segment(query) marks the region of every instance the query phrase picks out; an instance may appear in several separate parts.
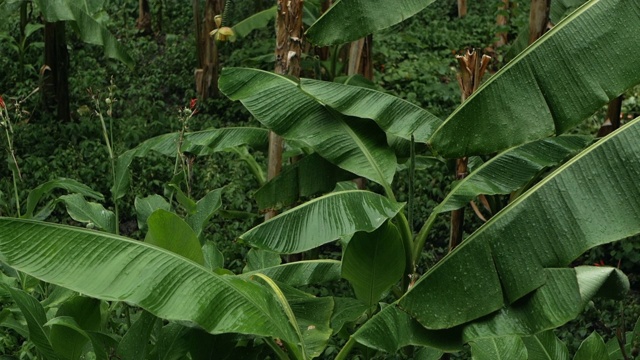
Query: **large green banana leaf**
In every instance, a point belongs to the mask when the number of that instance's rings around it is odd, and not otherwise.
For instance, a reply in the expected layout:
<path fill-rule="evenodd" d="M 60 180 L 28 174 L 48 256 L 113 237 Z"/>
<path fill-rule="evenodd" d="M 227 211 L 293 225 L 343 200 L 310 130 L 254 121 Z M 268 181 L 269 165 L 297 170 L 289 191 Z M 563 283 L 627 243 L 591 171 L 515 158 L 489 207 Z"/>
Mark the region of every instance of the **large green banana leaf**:
<path fill-rule="evenodd" d="M 459 107 L 433 135 L 431 142 L 435 150 L 444 157 L 457 157 L 491 153 L 554 134 L 561 134 L 591 115 L 602 106 L 632 86 L 640 82 L 640 72 L 634 59 L 640 56 L 640 3 L 634 0 L 594 0 L 587 3 L 562 21 L 493 76 Z"/>
<path fill-rule="evenodd" d="M 569 353 L 565 344 L 559 339 L 555 335 L 552 331 L 548 331 L 529 337 L 525 337 L 522 339 L 527 349 L 528 355 L 530 360 L 569 360 Z"/>
<path fill-rule="evenodd" d="M 640 186 L 637 181 L 640 171 L 640 119 L 637 119 L 582 152 L 550 175 L 495 216 L 422 277 L 420 281 L 398 301 L 398 307 L 429 329 L 447 329 L 462 325 L 522 301 L 524 296 L 545 285 L 550 286 L 549 273 L 546 268 L 564 267 L 589 248 L 625 238 L 640 232 Z M 616 178 L 614 188 L 599 186 L 611 182 L 612 177 Z M 565 310 L 560 319 L 566 319 L 573 309 Z M 471 330 L 467 330 L 466 340 L 472 339 Z M 542 320 L 537 326 L 548 326 Z M 545 320 L 554 319 L 551 313 Z M 484 330 L 492 328 L 488 324 Z"/>
<path fill-rule="evenodd" d="M 85 1 L 84 7 L 81 2 L 69 0 L 36 0 L 45 20 L 49 22 L 68 21 L 84 42 L 104 47 L 105 56 L 118 60 L 124 63 L 129 67 L 133 67 L 134 62 L 127 52 L 125 48 L 118 40 L 105 26 L 94 19 L 89 11 L 95 10 L 95 6 L 89 7 Z"/>
<path fill-rule="evenodd" d="M 353 234 L 359 231 L 371 232 L 383 224 L 386 220 L 395 216 L 401 209 L 403 204 L 392 201 L 380 195 L 367 191 L 350 190 L 331 193 L 317 198 L 283 213 L 253 228 L 239 238 L 258 248 L 265 249 L 281 253 L 296 253 L 305 251 L 336 240 L 340 237 Z"/>
<path fill-rule="evenodd" d="M 232 128 L 211 129 L 184 134 L 183 144 L 180 151 L 191 153 L 195 155 L 206 155 L 243 145 L 248 145 L 259 149 L 266 148 L 268 141 L 268 131 L 264 129 L 246 127 Z M 181 133 L 169 133 L 146 140 L 136 147 L 121 154 L 118 158 L 116 168 L 116 179 L 111 189 L 114 198 L 118 199 L 125 195 L 130 178 L 129 167 L 135 157 L 143 157 L 153 151 L 168 156 L 176 156 L 178 141 Z"/>
<path fill-rule="evenodd" d="M 417 106 L 395 96 L 372 89 L 356 86 L 346 85 L 334 82 L 328 82 L 309 79 L 300 79 L 300 85 L 302 90 L 324 104 L 345 115 L 373 119 L 384 130 L 388 133 L 411 141 L 412 134 L 416 141 L 426 143 L 436 129 L 443 122 L 439 118 Z"/>
<path fill-rule="evenodd" d="M 232 100 L 240 100 L 243 104 L 261 123 L 288 140 L 294 140 L 314 149 L 318 154 L 341 168 L 376 182 L 388 189 L 395 172 L 396 159 L 392 150 L 388 147 L 385 134 L 370 121 L 347 117 L 321 104 L 317 100 L 301 91 L 296 82 L 286 77 L 261 70 L 241 68 L 225 68 L 219 82 L 221 91 Z"/>
<path fill-rule="evenodd" d="M 377 31 L 394 25 L 414 15 L 436 0 L 396 0 L 392 1 L 384 0 L 339 0 L 311 26 L 305 35 L 309 41 L 317 45 L 325 45 L 340 44 L 352 41 Z"/>
<path fill-rule="evenodd" d="M 231 332 L 276 337 L 295 345 L 301 341 L 271 291 L 255 282 L 245 280 L 235 276 L 220 276 L 191 261 L 160 248 L 123 237 L 61 225 L 6 218 L 0 218 L 0 261 L 39 279 L 71 289 L 95 298 L 113 301 L 126 301 L 141 307 L 159 317 L 172 320 L 193 322 L 212 334 Z"/>
<path fill-rule="evenodd" d="M 470 343 L 473 360 L 528 360 L 528 353 L 523 341 L 519 336 L 512 335 L 501 337 L 479 339 Z"/>
<path fill-rule="evenodd" d="M 475 197 L 481 194 L 488 195 L 507 194 L 524 186 L 538 173 L 546 167 L 554 166 L 580 151 L 593 140 L 590 136 L 566 135 L 565 136 L 553 137 L 525 144 L 506 151 L 493 157 L 456 184 L 441 203 L 433 210 L 434 214 L 455 210 L 464 206 Z"/>
<path fill-rule="evenodd" d="M 235 24 L 232 28 L 234 32 L 234 37 L 245 37 L 254 30 L 266 27 L 270 21 L 275 19 L 276 15 L 276 5 L 270 8 L 256 13 L 242 20 Z"/>
<path fill-rule="evenodd" d="M 341 272 L 341 262 L 334 260 L 309 260 L 307 261 L 300 261 L 269 267 L 244 273 L 240 276 L 247 278 L 253 276 L 257 273 L 261 273 L 269 277 L 273 280 L 293 287 L 319 284 L 339 280 Z"/>

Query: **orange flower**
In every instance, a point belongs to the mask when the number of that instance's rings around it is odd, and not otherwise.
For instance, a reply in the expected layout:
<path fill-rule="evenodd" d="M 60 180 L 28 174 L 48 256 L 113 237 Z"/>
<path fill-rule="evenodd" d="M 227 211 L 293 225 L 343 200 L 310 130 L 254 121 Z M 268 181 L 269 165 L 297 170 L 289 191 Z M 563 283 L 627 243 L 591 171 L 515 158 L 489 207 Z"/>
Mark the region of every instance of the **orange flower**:
<path fill-rule="evenodd" d="M 193 110 L 196 106 L 197 102 L 197 98 L 193 98 L 192 100 L 191 98 L 190 105 L 190 109 Z"/>

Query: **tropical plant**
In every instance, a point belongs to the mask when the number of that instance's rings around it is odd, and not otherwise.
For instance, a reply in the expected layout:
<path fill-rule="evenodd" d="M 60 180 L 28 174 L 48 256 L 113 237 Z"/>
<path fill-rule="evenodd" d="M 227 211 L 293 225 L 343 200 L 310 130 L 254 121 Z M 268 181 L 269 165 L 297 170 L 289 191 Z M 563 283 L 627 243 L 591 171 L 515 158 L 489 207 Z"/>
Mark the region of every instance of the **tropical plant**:
<path fill-rule="evenodd" d="M 0 260 L 20 273 L 105 301 L 122 301 L 145 309 L 117 347 L 120 352 L 143 351 L 128 356 L 142 358 L 148 353 L 132 339 L 147 343 L 152 331 L 160 334 L 154 350 L 159 353 L 169 337 L 180 340 L 194 359 L 201 350 L 185 340 L 195 332 L 232 353 L 243 343 L 258 352 L 267 347 L 279 358 L 305 359 L 320 356 L 335 333 L 343 346 L 335 358 L 344 359 L 358 345 L 393 354 L 409 344 L 420 348 L 415 353 L 438 358 L 442 351 L 457 351 L 468 342 L 479 359 L 491 345 L 502 356 L 517 358 L 556 341 L 550 330 L 575 318 L 594 296 L 622 296 L 629 287 L 628 278 L 614 267 L 568 266 L 587 249 L 639 233 L 640 191 L 636 181 L 640 171 L 640 118 L 592 144 L 590 138 L 562 135 L 626 89 L 640 82 L 640 75 L 630 60 L 640 55 L 640 6 L 630 0 L 593 0 L 573 13 L 486 82 L 445 121 L 401 99 L 369 88 L 305 79 L 298 80 L 256 69 L 226 68 L 220 81 L 221 92 L 242 103 L 260 122 L 307 155 L 294 169 L 304 169 L 303 161 L 323 161 L 337 178 L 319 179 L 316 187 L 305 170 L 286 171 L 266 184 L 264 207 L 284 207 L 320 194 L 247 231 L 238 238 L 252 246 L 244 274 L 234 275 L 220 268 L 220 257 L 211 244 L 198 243 L 196 220 L 180 220 L 159 198 L 147 199 L 143 218 L 149 228 L 145 243 L 101 232 L 19 219 L 0 218 Z M 415 234 L 407 219 L 414 203 L 397 203 L 392 184 L 400 159 L 416 144 L 429 144 L 433 156 L 451 158 L 494 155 L 453 187 L 451 194 Z M 424 274 L 419 273 L 422 250 L 437 214 L 462 206 L 478 195 L 511 194 L 512 200 L 470 236 L 462 244 Z M 397 22 L 427 6 L 430 1 L 407 1 L 391 7 L 368 7 L 366 22 L 350 23 L 352 8 L 339 1 L 308 32 L 318 43 L 347 42 Z M 16 281 L 3 288 L 16 304 L 29 324 L 25 332 L 45 357 L 55 358 L 62 351 L 56 349 L 53 328 L 60 326 L 73 330 L 95 349 L 112 346 L 94 325 L 73 324 L 77 312 L 61 309 L 51 321 L 30 296 L 14 289 Z M 314 297 L 299 288 L 340 277 L 349 280 L 356 298 Z M 311 260 L 280 264 L 279 254 L 298 253 L 337 242 L 343 247 L 341 261 Z M 121 158 L 124 170 L 136 155 L 170 146 L 173 155 L 180 152 L 168 137 L 147 144 Z M 339 182 L 350 175 L 368 178 L 385 193 L 349 189 Z M 603 349 L 595 335 L 581 352 L 593 357 Z M 286 177 L 300 181 L 279 198 L 277 182 Z M 116 199 L 124 187 L 117 176 L 112 193 Z M 173 321 L 160 330 L 153 315 Z M 415 151 L 409 151 L 409 167 L 416 163 Z M 624 52 L 630 57 L 612 58 L 608 55 Z M 615 176 L 615 190 L 605 186 Z M 593 49 L 589 57 L 583 57 L 583 48 Z M 628 28 L 622 33 L 617 30 L 621 23 Z"/>

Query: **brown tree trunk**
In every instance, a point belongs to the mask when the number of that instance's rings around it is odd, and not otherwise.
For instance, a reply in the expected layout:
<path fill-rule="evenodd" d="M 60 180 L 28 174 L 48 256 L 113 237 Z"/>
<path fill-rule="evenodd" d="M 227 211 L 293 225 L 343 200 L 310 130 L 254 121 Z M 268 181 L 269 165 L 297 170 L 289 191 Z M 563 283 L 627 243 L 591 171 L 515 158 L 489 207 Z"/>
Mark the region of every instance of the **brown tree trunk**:
<path fill-rule="evenodd" d="M 41 70 L 41 74 L 43 78 L 43 101 L 47 109 L 57 109 L 57 119 L 63 121 L 70 121 L 71 117 L 69 102 L 68 79 L 69 56 L 67 51 L 64 22 L 54 22 L 56 23 L 45 22 L 44 30 L 45 54 L 45 63 Z"/>
<path fill-rule="evenodd" d="M 148 0 L 139 0 L 139 16 L 136 22 L 136 28 L 142 33 L 147 35 L 152 34 L 152 18 L 149 4 Z"/>
<path fill-rule="evenodd" d="M 461 17 L 459 18 L 466 16 L 467 12 L 467 0 L 459 0 L 457 1 L 458 5 L 458 17 Z"/>
<path fill-rule="evenodd" d="M 508 16 L 507 14 L 509 10 L 510 4 L 510 0 L 502 0 L 498 10 L 498 14 L 496 18 L 496 26 L 504 28 L 508 23 Z M 496 47 L 500 47 L 506 45 L 508 42 L 508 32 L 503 30 L 502 30 L 497 33 L 498 40 L 495 44 Z"/>
<path fill-rule="evenodd" d="M 288 75 L 296 77 L 300 77 L 300 61 L 303 35 L 302 26 L 303 4 L 303 0 L 277 0 L 277 7 L 276 28 L 277 34 L 275 56 L 276 54 L 275 73 L 282 75 Z M 275 133 L 270 132 L 269 156 L 268 164 L 267 179 L 270 180 L 279 174 L 282 167 L 283 139 Z M 265 215 L 265 220 L 268 220 L 278 213 L 274 210 L 269 210 Z"/>
<path fill-rule="evenodd" d="M 485 72 L 491 58 L 485 55 L 480 56 L 480 54 L 474 51 L 468 51 L 465 55 L 456 57 L 461 68 L 458 76 L 458 80 L 461 91 L 461 102 L 464 102 L 480 85 Z M 451 219 L 450 240 L 449 251 L 453 250 L 456 246 L 462 242 L 464 221 L 464 207 L 453 211 L 452 210 Z M 468 159 L 465 157 L 456 160 L 456 179 L 461 181 L 467 174 L 467 167 Z"/>
<path fill-rule="evenodd" d="M 599 130 L 597 135 L 600 137 L 606 136 L 620 127 L 620 118 L 622 101 L 624 96 L 622 95 L 612 100 L 609 104 L 607 112 L 607 116 L 603 124 Z"/>
<path fill-rule="evenodd" d="M 204 25 L 200 19 L 200 13 L 199 6 L 196 0 L 194 2 L 194 15 L 195 23 L 197 34 L 197 45 L 198 67 L 195 72 L 196 91 L 199 98 L 205 99 L 211 96 L 216 97 L 219 95 L 218 89 L 219 63 L 218 49 L 215 40 L 209 35 L 211 31 L 217 28 L 215 21 L 215 16 L 223 14 L 224 0 L 206 0 L 204 12 Z"/>
<path fill-rule="evenodd" d="M 535 41 L 539 38 L 546 32 L 549 20 L 549 16 L 550 4 L 551 0 L 532 0 L 531 3 L 529 23 L 529 45 Z"/>

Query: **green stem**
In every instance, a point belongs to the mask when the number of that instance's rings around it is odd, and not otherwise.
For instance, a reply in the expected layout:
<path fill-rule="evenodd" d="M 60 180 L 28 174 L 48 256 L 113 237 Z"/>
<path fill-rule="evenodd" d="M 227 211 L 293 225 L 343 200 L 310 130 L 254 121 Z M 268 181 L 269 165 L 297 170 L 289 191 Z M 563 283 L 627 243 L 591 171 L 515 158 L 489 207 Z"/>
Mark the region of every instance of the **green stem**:
<path fill-rule="evenodd" d="M 408 220 L 411 231 L 413 228 L 414 208 L 415 196 L 414 192 L 415 170 L 415 144 L 414 137 L 412 134 L 410 145 L 410 156 L 409 179 L 409 189 L 408 202 L 407 207 L 408 205 Z"/>
<path fill-rule="evenodd" d="M 349 339 L 347 342 L 343 347 L 334 360 L 343 360 L 347 358 L 347 356 L 355 344 L 355 340 L 351 335 Z"/>
<path fill-rule="evenodd" d="M 438 213 L 432 212 L 428 219 L 424 224 L 417 236 L 414 244 L 413 255 L 413 267 L 415 268 L 422 252 L 422 250 L 426 241 L 427 236 L 437 217 Z"/>
<path fill-rule="evenodd" d="M 103 135 L 109 155 L 112 178 L 112 183 L 115 184 L 116 182 L 116 171 L 115 158 L 108 130 L 105 123 L 104 118 L 99 108 L 98 100 L 96 100 L 96 105 L 98 106 L 97 113 L 101 123 L 103 132 Z M 115 222 L 116 226 L 115 229 L 116 235 L 119 235 L 119 217 L 118 200 L 113 196 L 114 208 Z"/>
<path fill-rule="evenodd" d="M 280 360 L 289 360 L 289 356 L 277 345 L 273 339 L 269 338 L 264 338 L 266 344 L 270 347 Z"/>
<path fill-rule="evenodd" d="M 413 243 L 412 234 L 407 219 L 401 210 L 396 216 L 405 252 L 406 263 L 405 268 L 405 273 L 403 277 L 402 284 L 402 289 L 405 290 L 408 288 L 410 277 L 413 274 L 415 267 L 414 268 Z"/>
<path fill-rule="evenodd" d="M 19 197 L 18 189 L 17 185 L 17 181 L 15 172 L 13 172 L 12 177 L 13 177 L 13 181 L 14 193 L 16 205 L 16 209 L 18 217 L 21 217 L 21 213 Z"/>

